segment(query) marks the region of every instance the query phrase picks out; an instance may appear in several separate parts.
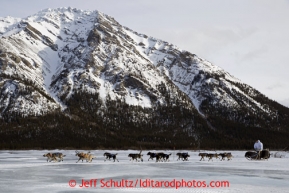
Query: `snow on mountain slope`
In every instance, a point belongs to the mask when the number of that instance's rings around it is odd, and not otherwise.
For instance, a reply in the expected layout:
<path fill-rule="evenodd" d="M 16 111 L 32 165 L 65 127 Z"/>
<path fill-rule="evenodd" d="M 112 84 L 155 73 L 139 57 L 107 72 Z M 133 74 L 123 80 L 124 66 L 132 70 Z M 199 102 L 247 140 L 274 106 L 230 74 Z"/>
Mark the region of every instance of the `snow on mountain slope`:
<path fill-rule="evenodd" d="M 0 57 L 1 77 L 0 81 L 2 94 L 0 100 L 2 114 L 6 111 L 19 111 L 28 115 L 33 114 L 41 114 L 61 108 L 63 111 L 66 107 L 66 103 L 75 92 L 80 91 L 91 93 L 98 93 L 103 101 L 108 99 L 125 101 L 127 104 L 151 108 L 153 103 L 165 104 L 165 97 L 160 88 L 165 87 L 171 98 L 179 98 L 184 93 L 189 97 L 190 103 L 194 105 L 201 115 L 205 117 L 209 115 L 206 105 L 225 107 L 234 111 L 246 108 L 249 114 L 261 111 L 275 118 L 276 109 L 260 100 L 260 93 L 223 70 L 219 67 L 170 43 L 141 34 L 121 25 L 111 17 L 97 11 L 86 11 L 69 8 L 59 8 L 57 9 L 47 9 L 23 19 L 14 19 L 10 17 L 0 19 Z M 189 103 L 185 99 L 181 99 L 185 103 Z M 26 107 L 28 103 L 30 107 L 28 111 Z M 29 93 L 26 89 L 34 91 Z"/>
<path fill-rule="evenodd" d="M 4 31 L 1 38 L 1 60 L 2 74 L 6 76 L 14 77 L 19 77 L 33 82 L 33 87 L 43 92 L 48 96 L 52 98 L 47 104 L 52 110 L 59 107 L 65 108 L 64 101 L 69 98 L 75 90 L 85 90 L 89 92 L 98 92 L 104 101 L 108 95 L 112 99 L 124 97 L 127 104 L 134 105 L 139 105 L 145 107 L 151 107 L 151 99 L 152 97 L 163 103 L 157 88 L 159 84 L 167 81 L 159 73 L 150 62 L 136 51 L 130 43 L 125 40 L 126 36 L 122 27 L 110 17 L 96 11 L 91 12 L 68 8 L 62 8 L 58 9 L 47 9 L 13 24 L 13 29 Z M 16 103 L 12 104 L 17 108 L 23 108 Z M 20 100 L 17 96 L 6 96 L 8 99 L 15 97 Z M 1 82 L 8 82 L 5 77 Z M 11 103 L 6 102 L 4 106 Z M 39 111 L 35 109 L 31 111 Z"/>
<path fill-rule="evenodd" d="M 288 140 L 289 109 L 269 99 L 253 88 L 243 83 L 219 67 L 187 51 L 182 50 L 173 44 L 138 33 L 118 23 L 114 18 L 97 11 L 86 11 L 70 8 L 45 9 L 34 15 L 20 19 L 14 19 L 10 17 L 0 19 L 0 117 L 2 146 L 7 148 L 32 147 L 52 148 L 61 147 L 109 147 L 137 147 L 140 143 L 143 147 L 216 148 L 248 148 L 248 144 L 260 136 L 271 147 L 278 148 Z"/>
<path fill-rule="evenodd" d="M 14 28 L 16 28 L 17 23 L 22 19 L 18 18 L 15 18 L 8 16 L 6 17 L 0 17 L 0 37 L 7 31 L 9 31 L 13 29 Z"/>
<path fill-rule="evenodd" d="M 254 89 L 245 84 L 246 90 L 250 90 L 250 92 L 246 93 L 237 85 L 242 83 L 240 80 L 234 77 L 219 67 L 195 55 L 181 49 L 167 42 L 156 39 L 133 31 L 129 29 L 125 29 L 125 31 L 131 38 L 131 42 L 142 55 L 146 58 L 164 74 L 169 77 L 180 90 L 188 95 L 196 108 L 203 114 L 200 109 L 200 106 L 204 100 L 210 98 L 213 102 L 213 104 L 219 104 L 233 109 L 240 108 L 249 108 L 253 111 L 261 110 L 272 115 L 276 110 L 269 108 L 266 104 L 262 104 L 261 102 L 254 99 L 258 92 Z M 236 100 L 236 94 L 245 97 L 238 100 L 238 95 Z"/>

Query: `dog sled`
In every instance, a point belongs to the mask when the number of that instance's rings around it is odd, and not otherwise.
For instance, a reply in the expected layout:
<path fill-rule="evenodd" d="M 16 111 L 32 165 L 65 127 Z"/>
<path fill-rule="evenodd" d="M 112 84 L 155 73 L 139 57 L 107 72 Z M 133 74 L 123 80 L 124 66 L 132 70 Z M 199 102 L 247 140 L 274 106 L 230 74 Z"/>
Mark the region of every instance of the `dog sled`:
<path fill-rule="evenodd" d="M 268 160 L 270 157 L 270 153 L 269 149 L 263 149 L 263 150 L 258 153 L 259 152 L 253 151 L 249 151 L 245 153 L 245 158 L 249 160 Z"/>

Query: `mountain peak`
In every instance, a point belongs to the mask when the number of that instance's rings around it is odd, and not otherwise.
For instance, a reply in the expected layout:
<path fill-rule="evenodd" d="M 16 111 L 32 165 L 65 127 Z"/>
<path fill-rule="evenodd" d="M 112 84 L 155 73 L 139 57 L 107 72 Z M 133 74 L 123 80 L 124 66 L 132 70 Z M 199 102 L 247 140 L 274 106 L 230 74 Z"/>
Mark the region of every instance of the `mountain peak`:
<path fill-rule="evenodd" d="M 68 7 L 69 8 L 46 9 L 24 19 L 5 18 L 0 20 L 0 83 L 1 87 L 0 102 L 1 107 L 0 116 L 4 117 L 19 112 L 23 117 L 38 116 L 45 116 L 51 113 L 60 112 L 70 117 L 81 117 L 82 113 L 72 113 L 76 106 L 85 112 L 90 108 L 94 110 L 91 114 L 103 117 L 109 114 L 114 103 L 117 107 L 127 108 L 137 115 L 130 120 L 130 124 L 137 123 L 147 124 L 151 121 L 158 123 L 151 114 L 162 119 L 161 125 L 171 122 L 175 126 L 189 132 L 189 136 L 197 138 L 199 134 L 193 134 L 194 128 L 201 126 L 210 128 L 215 131 L 222 131 L 220 124 L 231 122 L 249 127 L 266 127 L 271 129 L 277 127 L 284 131 L 288 110 L 268 99 L 256 90 L 240 81 L 219 67 L 199 57 L 195 54 L 183 50 L 172 44 L 134 31 L 118 23 L 114 18 L 96 11 L 85 11 Z M 195 120 L 205 120 L 206 126 L 201 121 L 197 123 Z M 79 96 L 79 92 L 83 94 L 85 101 Z M 282 118 L 276 111 L 284 113 Z M 184 114 L 188 117 L 179 117 Z M 112 123 L 108 120 L 105 124 Z M 176 112 L 171 112 L 172 108 Z M 280 124 L 281 119 L 284 123 Z"/>

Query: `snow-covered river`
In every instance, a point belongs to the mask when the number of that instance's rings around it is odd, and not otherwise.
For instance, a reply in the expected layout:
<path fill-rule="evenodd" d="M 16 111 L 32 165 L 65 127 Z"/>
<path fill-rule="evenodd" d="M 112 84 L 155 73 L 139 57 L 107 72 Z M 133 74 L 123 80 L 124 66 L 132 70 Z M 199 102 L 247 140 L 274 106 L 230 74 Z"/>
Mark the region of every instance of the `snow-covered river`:
<path fill-rule="evenodd" d="M 289 192 L 289 152 L 282 158 L 276 158 L 272 157 L 267 161 L 249 161 L 244 158 L 245 151 L 231 151 L 234 157 L 231 161 L 221 161 L 214 158 L 213 161 L 200 161 L 199 151 L 161 151 L 167 153 L 171 153 L 170 162 L 157 162 L 148 159 L 147 151 L 142 151 L 144 162 L 130 162 L 128 156 L 129 153 L 139 153 L 133 150 L 108 151 L 112 153 L 118 153 L 117 157 L 120 162 L 104 161 L 103 154 L 106 150 L 94 150 L 90 152 L 97 157 L 91 163 L 83 162 L 75 163 L 78 159 L 75 155 L 75 150 L 55 150 L 51 151 L 45 150 L 26 150 L 20 151 L 2 150 L 0 153 L 0 192 L 6 193 L 19 192 L 34 192 L 49 193 L 56 192 L 60 193 L 77 192 L 231 192 L 235 193 L 248 192 L 260 193 L 275 192 Z M 49 152 L 63 152 L 66 156 L 63 162 L 46 162 L 46 158 L 42 155 Z M 176 152 L 188 152 L 190 155 L 189 161 L 177 161 Z M 214 153 L 216 152 L 203 151 L 203 152 Z M 221 153 L 225 151 L 215 151 Z"/>

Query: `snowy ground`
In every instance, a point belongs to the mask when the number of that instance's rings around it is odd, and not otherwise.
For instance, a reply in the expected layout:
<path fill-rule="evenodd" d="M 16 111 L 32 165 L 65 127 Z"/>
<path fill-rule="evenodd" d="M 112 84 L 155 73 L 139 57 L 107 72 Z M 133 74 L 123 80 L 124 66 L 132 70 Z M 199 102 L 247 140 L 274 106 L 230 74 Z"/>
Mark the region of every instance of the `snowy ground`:
<path fill-rule="evenodd" d="M 97 157 L 90 163 L 82 162 L 76 163 L 77 159 L 73 150 L 60 150 L 50 151 L 46 150 L 40 151 L 35 150 L 25 151 L 14 151 L 4 150 L 0 152 L 0 188 L 1 192 L 57 192 L 61 193 L 68 192 L 168 192 L 238 192 L 250 192 L 259 193 L 276 192 L 289 192 L 289 153 L 286 154 L 284 158 L 276 158 L 272 157 L 267 161 L 249 161 L 244 158 L 245 151 L 231 151 L 234 157 L 232 161 L 220 161 L 215 159 L 212 161 L 199 161 L 198 152 L 189 151 L 190 156 L 189 161 L 176 161 L 176 151 L 163 151 L 167 153 L 173 153 L 170 162 L 162 162 L 148 161 L 147 151 L 143 151 L 144 162 L 129 162 L 128 153 L 138 153 L 134 150 L 118 151 L 109 151 L 113 153 L 118 153 L 117 157 L 119 162 L 104 161 L 103 150 L 90 151 Z M 42 155 L 49 152 L 61 152 L 67 155 L 63 162 L 46 162 L 46 159 Z M 229 187 L 215 188 L 210 187 L 200 188 L 194 186 L 201 186 L 204 182 L 208 186 L 213 180 L 215 185 L 225 181 L 229 182 Z M 183 180 L 187 182 L 187 186 L 192 186 L 191 188 L 180 188 L 176 189 L 176 184 Z M 111 180 L 124 187 L 120 188 L 114 187 L 107 187 L 111 185 Z M 157 183 L 164 183 L 157 188 L 151 186 Z M 87 181 L 85 187 L 81 188 L 82 181 Z M 150 187 L 142 187 L 148 186 L 148 182 L 151 182 Z M 171 185 L 175 187 L 170 188 L 166 187 Z M 218 154 L 224 151 L 217 151 Z M 76 185 L 72 188 L 70 185 Z"/>

